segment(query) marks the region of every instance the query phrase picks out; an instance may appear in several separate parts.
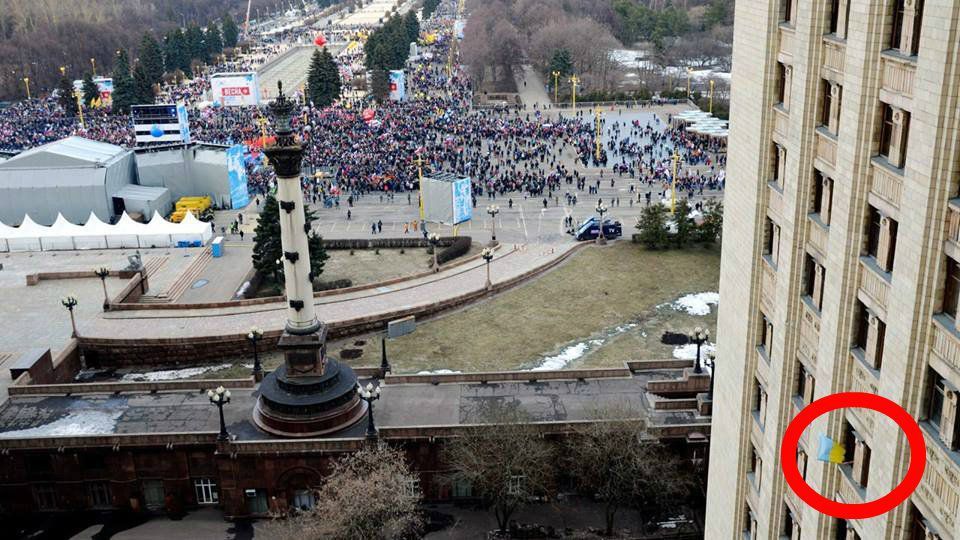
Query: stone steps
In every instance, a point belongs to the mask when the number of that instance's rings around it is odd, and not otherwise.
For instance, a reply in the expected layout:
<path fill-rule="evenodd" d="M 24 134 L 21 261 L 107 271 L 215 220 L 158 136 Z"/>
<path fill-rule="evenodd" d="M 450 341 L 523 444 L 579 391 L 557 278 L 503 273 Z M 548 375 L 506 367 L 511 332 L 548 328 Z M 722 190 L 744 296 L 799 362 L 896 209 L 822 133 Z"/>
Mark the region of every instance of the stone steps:
<path fill-rule="evenodd" d="M 207 266 L 212 259 L 212 254 L 209 248 L 205 248 L 189 265 L 185 270 L 161 297 L 165 297 L 165 302 L 176 302 L 179 297 L 194 283 L 205 270 Z"/>

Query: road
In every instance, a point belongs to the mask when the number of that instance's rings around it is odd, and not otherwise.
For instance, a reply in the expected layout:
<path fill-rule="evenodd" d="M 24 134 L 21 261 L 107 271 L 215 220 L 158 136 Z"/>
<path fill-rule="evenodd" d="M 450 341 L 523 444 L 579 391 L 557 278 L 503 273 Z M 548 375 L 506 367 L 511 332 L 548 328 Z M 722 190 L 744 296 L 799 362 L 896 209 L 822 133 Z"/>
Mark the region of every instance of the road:
<path fill-rule="evenodd" d="M 312 55 L 317 46 L 310 45 L 306 46 L 295 46 L 279 57 L 261 67 L 258 74 L 261 90 L 261 96 L 265 99 L 271 99 L 275 97 L 277 92 L 277 80 L 282 81 L 286 93 L 292 94 L 299 91 L 301 86 L 305 84 Z M 336 55 L 345 47 L 346 43 L 331 43 L 327 47 L 331 54 Z"/>

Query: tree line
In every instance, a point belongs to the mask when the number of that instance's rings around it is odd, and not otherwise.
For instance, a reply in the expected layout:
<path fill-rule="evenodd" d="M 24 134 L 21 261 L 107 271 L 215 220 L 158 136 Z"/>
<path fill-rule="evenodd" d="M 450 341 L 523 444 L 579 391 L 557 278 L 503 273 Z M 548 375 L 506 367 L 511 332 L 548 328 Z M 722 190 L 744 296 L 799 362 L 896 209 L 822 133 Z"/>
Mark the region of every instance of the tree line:
<path fill-rule="evenodd" d="M 393 15 L 379 28 L 375 30 L 370 34 L 364 47 L 366 68 L 370 71 L 372 79 L 371 88 L 373 96 L 381 103 L 386 99 L 389 90 L 387 72 L 391 70 L 398 70 L 403 69 L 409 56 L 409 49 L 410 43 L 418 41 L 420 31 L 419 22 L 414 12 L 410 11 L 404 16 Z"/>
<path fill-rule="evenodd" d="M 4 0 L 0 15 L 0 100 L 26 96 L 23 77 L 30 77 L 31 91 L 36 95 L 55 88 L 60 77 L 59 67 L 65 66 L 69 75 L 75 78 L 92 69 L 90 58 L 95 58 L 97 75 L 107 75 L 112 71 L 117 49 L 136 50 L 144 32 L 149 31 L 161 36 L 175 28 L 186 28 L 194 21 L 208 21 L 228 12 L 236 14 L 245 12 L 247 0 L 166 0 L 162 2 L 131 2 L 112 0 Z M 254 0 L 254 6 L 266 11 L 287 4 L 279 0 Z"/>
<path fill-rule="evenodd" d="M 562 438 L 544 437 L 528 415 L 501 405 L 482 413 L 477 424 L 443 443 L 440 458 L 447 469 L 446 480 L 471 496 L 495 516 L 500 532 L 505 534 L 518 510 L 535 499 L 572 491 L 603 504 L 603 522 L 595 524 L 609 537 L 617 532 L 617 518 L 627 512 L 637 513 L 645 526 L 655 530 L 657 520 L 702 503 L 701 481 L 687 458 L 645 434 L 645 427 L 627 407 L 606 407 L 593 412 L 592 422 L 584 424 Z M 257 535 L 270 540 L 284 540 L 291 537 L 346 539 L 390 539 L 419 537 L 426 519 L 418 503 L 422 495 L 416 473 L 409 468 L 404 452 L 380 442 L 339 460 L 319 488 L 316 507 L 258 526 Z"/>

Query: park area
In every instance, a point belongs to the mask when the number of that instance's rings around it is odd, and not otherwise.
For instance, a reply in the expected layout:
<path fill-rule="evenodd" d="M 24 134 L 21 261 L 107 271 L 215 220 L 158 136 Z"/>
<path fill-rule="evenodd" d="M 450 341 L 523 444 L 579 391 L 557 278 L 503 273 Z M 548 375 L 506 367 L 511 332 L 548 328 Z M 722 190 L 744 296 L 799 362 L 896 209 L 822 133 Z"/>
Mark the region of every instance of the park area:
<path fill-rule="evenodd" d="M 716 294 L 719 285 L 719 249 L 694 248 L 684 251 L 650 251 L 631 243 L 621 242 L 604 248 L 589 247 L 555 270 L 530 283 L 471 306 L 422 323 L 413 334 L 388 341 L 388 356 L 395 372 L 447 371 L 477 371 L 620 366 L 629 359 L 687 357 L 689 350 L 661 342 L 664 332 L 687 333 L 699 325 L 714 330 L 716 319 Z M 380 359 L 380 335 L 368 335 L 329 344 L 331 353 L 354 365 L 376 365 Z"/>

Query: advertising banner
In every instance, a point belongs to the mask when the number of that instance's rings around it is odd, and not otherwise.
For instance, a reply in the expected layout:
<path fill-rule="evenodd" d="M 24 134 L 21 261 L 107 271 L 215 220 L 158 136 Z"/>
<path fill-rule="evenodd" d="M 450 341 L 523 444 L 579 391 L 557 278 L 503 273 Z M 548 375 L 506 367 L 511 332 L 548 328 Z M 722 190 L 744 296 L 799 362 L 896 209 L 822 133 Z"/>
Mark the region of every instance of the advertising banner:
<path fill-rule="evenodd" d="M 471 182 L 470 178 L 462 178 L 452 182 L 453 218 L 453 224 L 459 224 L 471 220 L 472 216 L 472 197 Z"/>
<path fill-rule="evenodd" d="M 390 100 L 395 101 L 402 101 L 406 99 L 405 84 L 405 74 L 403 70 L 391 70 L 389 73 L 389 87 L 390 91 L 389 96 Z"/>
<path fill-rule="evenodd" d="M 241 144 L 230 147 L 226 153 L 227 165 L 227 169 L 231 199 L 231 205 L 233 209 L 239 209 L 249 205 L 249 197 L 246 168 L 244 162 L 245 146 Z"/>
<path fill-rule="evenodd" d="M 211 89 L 211 102 L 226 107 L 251 106 L 257 106 L 260 100 L 259 87 L 256 73 L 247 72 L 245 73 L 225 73 L 215 74 L 210 77 Z"/>
<path fill-rule="evenodd" d="M 191 142 L 191 138 L 189 122 L 189 118 L 186 107 L 182 102 L 177 105 L 177 115 L 182 143 L 188 144 Z"/>

